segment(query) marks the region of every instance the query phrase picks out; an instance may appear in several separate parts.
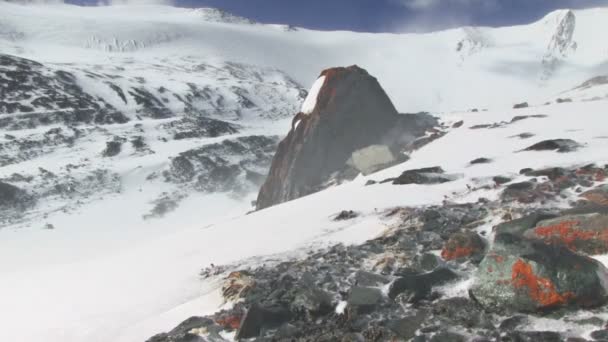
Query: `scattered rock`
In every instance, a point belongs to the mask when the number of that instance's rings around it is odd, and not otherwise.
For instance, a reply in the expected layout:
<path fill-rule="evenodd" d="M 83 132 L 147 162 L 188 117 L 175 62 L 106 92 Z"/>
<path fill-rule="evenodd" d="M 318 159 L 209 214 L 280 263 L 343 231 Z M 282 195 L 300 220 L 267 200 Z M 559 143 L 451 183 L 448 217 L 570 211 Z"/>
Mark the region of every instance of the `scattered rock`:
<path fill-rule="evenodd" d="M 539 196 L 533 191 L 536 187 L 534 183 L 527 181 L 522 182 L 509 184 L 501 194 L 501 198 L 506 201 L 510 201 L 515 200 L 521 203 L 531 203 L 535 201 Z"/>
<path fill-rule="evenodd" d="M 251 338 L 258 337 L 262 328 L 271 328 L 280 326 L 280 325 L 289 321 L 292 314 L 287 310 L 283 308 L 264 308 L 254 303 L 247 311 L 241 322 L 240 327 L 236 335 L 236 339 Z"/>
<path fill-rule="evenodd" d="M 380 304 L 383 300 L 383 296 L 382 292 L 379 288 L 367 287 L 357 287 L 352 288 L 349 295 L 348 299 L 348 303 L 349 307 L 356 308 L 357 312 L 364 311 L 371 311 L 376 305 Z"/>
<path fill-rule="evenodd" d="M 359 270 L 355 276 L 355 283 L 357 286 L 368 287 L 377 287 L 385 285 L 390 282 L 389 278 L 378 274 Z"/>
<path fill-rule="evenodd" d="M 506 338 L 507 341 L 530 342 L 562 342 L 563 340 L 562 336 L 558 332 L 544 331 L 517 331 L 507 333 Z"/>
<path fill-rule="evenodd" d="M 355 218 L 359 215 L 355 212 L 351 210 L 345 210 L 343 211 L 342 211 L 332 220 L 337 221 L 341 221 L 350 220 Z"/>
<path fill-rule="evenodd" d="M 512 179 L 507 177 L 501 176 L 496 176 L 492 178 L 494 179 L 492 180 L 498 185 L 502 185 L 511 182 Z"/>
<path fill-rule="evenodd" d="M 106 147 L 102 153 L 103 157 L 112 157 L 118 155 L 121 151 L 122 145 L 122 141 L 118 140 L 114 140 L 106 143 Z"/>
<path fill-rule="evenodd" d="M 0 213 L 0 217 L 4 218 L 8 218 L 9 214 L 7 212 L 6 217 L 2 217 L 4 211 L 10 211 L 14 210 L 18 213 L 23 212 L 35 205 L 36 201 L 35 197 L 34 197 L 24 190 L 20 188 L 10 184 L 6 183 L 0 181 Z M 0 223 L 2 220 L 0 218 Z"/>
<path fill-rule="evenodd" d="M 457 274 L 447 268 L 439 268 L 431 272 L 419 274 L 403 274 L 392 283 L 389 289 L 388 296 L 392 299 L 396 298 L 399 295 L 405 294 L 407 298 L 407 302 L 416 302 L 429 296 L 433 287 L 452 281 L 458 278 Z"/>
<path fill-rule="evenodd" d="M 482 157 L 473 160 L 468 163 L 471 165 L 478 164 L 482 164 L 491 163 L 492 161 L 492 159 Z"/>
<path fill-rule="evenodd" d="M 440 167 L 430 167 L 428 168 L 417 169 L 404 171 L 400 176 L 391 181 L 395 185 L 418 184 L 438 184 L 448 182 L 453 180 L 444 174 L 444 170 Z"/>
<path fill-rule="evenodd" d="M 580 195 L 580 197 L 584 198 L 590 202 L 602 206 L 608 206 L 608 185 L 602 185 L 590 190 L 585 192 Z"/>
<path fill-rule="evenodd" d="M 417 331 L 419 330 L 423 323 L 428 317 L 429 313 L 423 310 L 419 310 L 413 315 L 408 316 L 391 322 L 390 321 L 388 325 L 391 330 L 397 334 L 397 336 L 405 340 L 408 340 L 416 336 Z"/>
<path fill-rule="evenodd" d="M 572 152 L 576 150 L 582 146 L 580 144 L 570 139 L 552 139 L 550 140 L 546 140 L 539 142 L 524 149 L 524 151 L 552 151 L 556 150 L 558 152 L 564 153 L 568 152 Z"/>
<path fill-rule="evenodd" d="M 534 136 L 536 136 L 532 133 L 526 132 L 515 135 L 510 137 L 513 138 L 528 139 L 530 138 Z"/>
<path fill-rule="evenodd" d="M 456 233 L 451 236 L 444 246 L 441 253 L 442 258 L 447 261 L 456 260 L 464 261 L 465 260 L 470 260 L 478 262 L 481 261 L 485 247 L 483 240 L 477 233 L 468 231 L 466 232 Z"/>

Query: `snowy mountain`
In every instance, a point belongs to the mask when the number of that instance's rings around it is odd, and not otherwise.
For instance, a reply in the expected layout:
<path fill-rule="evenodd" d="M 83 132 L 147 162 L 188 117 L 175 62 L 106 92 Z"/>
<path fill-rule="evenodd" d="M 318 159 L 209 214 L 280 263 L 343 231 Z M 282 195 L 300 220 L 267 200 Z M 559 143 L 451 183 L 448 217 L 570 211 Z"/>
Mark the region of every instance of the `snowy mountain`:
<path fill-rule="evenodd" d="M 213 9 L 187 9 L 162 6 L 117 6 L 87 7 L 0 2 L 0 261 L 0 319 L 7 323 L 0 331 L 0 341 L 142 341 L 162 331 L 168 331 L 190 316 L 228 315 L 250 304 L 251 297 L 221 293 L 226 284 L 232 271 L 247 271 L 251 281 L 272 281 L 279 269 L 302 278 L 305 271 L 321 276 L 319 258 L 340 263 L 344 273 L 326 273 L 340 282 L 314 278 L 330 296 L 329 302 L 349 311 L 346 298 L 332 297 L 350 290 L 356 271 L 372 272 L 394 282 L 396 271 L 425 252 L 436 255 L 457 229 L 466 224 L 490 246 L 494 240 L 493 226 L 543 207 L 555 214 L 586 199 L 578 196 L 606 183 L 599 175 L 607 162 L 606 112 L 608 95 L 608 51 L 600 33 L 608 29 L 608 9 L 557 11 L 530 25 L 503 28 L 469 27 L 425 34 L 375 34 L 340 31 L 326 32 L 257 23 Z M 293 116 L 301 110 L 308 88 L 325 68 L 355 64 L 364 68 L 377 79 L 399 113 L 428 112 L 439 119 L 435 140 L 409 151 L 409 160 L 381 171 L 355 175 L 355 180 L 248 215 L 270 168 L 279 141 L 290 131 Z M 560 318 L 531 316 L 518 330 L 560 330 L 564 336 L 589 336 L 594 324 L 575 323 L 592 316 L 605 322 L 608 315 L 602 307 L 595 312 L 573 311 Z M 475 263 L 447 264 L 461 275 L 457 281 L 434 291 L 444 298 L 463 297 L 474 282 Z M 445 179 L 437 184 L 402 184 L 404 171 L 422 169 L 422 178 Z M 184 333 L 211 338 L 201 330 L 214 326 L 202 319 Z M 402 255 L 398 253 L 402 239 L 419 243 Z M 383 308 L 378 317 L 395 320 L 394 314 L 412 314 Z M 548 167 L 563 167 L 559 178 L 538 171 Z M 538 143 L 558 147 L 544 151 L 526 150 Z M 218 340 L 234 336 L 238 332 L 224 327 Z M 566 154 L 553 151 L 564 148 L 577 150 Z M 281 265 L 286 260 L 302 266 Z M 346 252 L 358 255 L 341 259 Z M 532 204 L 519 201 L 533 197 Z"/>

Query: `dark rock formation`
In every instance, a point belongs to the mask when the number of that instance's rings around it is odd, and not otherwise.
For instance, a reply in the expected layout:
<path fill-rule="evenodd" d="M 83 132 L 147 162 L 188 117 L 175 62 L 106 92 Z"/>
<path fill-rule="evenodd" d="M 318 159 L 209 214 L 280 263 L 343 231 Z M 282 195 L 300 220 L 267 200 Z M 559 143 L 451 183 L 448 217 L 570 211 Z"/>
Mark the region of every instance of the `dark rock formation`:
<path fill-rule="evenodd" d="M 513 108 L 516 109 L 520 109 L 529 107 L 529 104 L 526 102 L 522 102 L 524 103 L 519 103 L 514 105 Z"/>
<path fill-rule="evenodd" d="M 18 210 L 24 210 L 36 201 L 25 191 L 13 185 L 4 182 L 0 182 L 0 210 L 10 208 L 14 208 Z"/>
<path fill-rule="evenodd" d="M 452 179 L 444 174 L 444 170 L 440 167 L 430 167 L 428 168 L 417 169 L 404 171 L 399 177 L 395 178 L 392 182 L 396 185 L 419 184 L 438 184 L 448 182 L 452 180 Z"/>
<path fill-rule="evenodd" d="M 318 94 L 315 107 L 310 114 L 299 113 L 295 116 L 293 126 L 285 139 L 280 143 L 272 164 L 269 176 L 258 195 L 257 210 L 313 193 L 322 189 L 328 182 L 353 179 L 358 173 L 370 173 L 403 160 L 401 151 L 437 123 L 435 119 L 425 114 L 411 115 L 400 115 L 376 79 L 357 66 L 353 66 L 346 68 L 334 68 L 323 71 L 321 75 L 325 77 L 324 82 Z"/>
<path fill-rule="evenodd" d="M 188 184 L 197 190 L 202 191 L 215 192 L 242 191 L 250 184 L 260 186 L 259 178 L 263 178 L 263 174 L 267 172 L 272 153 L 276 146 L 277 138 L 262 136 L 248 136 L 228 139 L 221 142 L 182 152 L 172 160 L 169 170 L 163 172 L 166 181 L 181 184 Z M 241 159 L 235 163 L 236 156 Z"/>
<path fill-rule="evenodd" d="M 469 162 L 470 165 L 481 164 L 485 164 L 493 162 L 491 161 L 493 160 L 488 158 L 482 157 L 478 158 L 477 158 Z"/>
<path fill-rule="evenodd" d="M 537 143 L 524 149 L 524 151 L 552 151 L 556 150 L 558 152 L 571 152 L 577 149 L 582 146 L 580 144 L 570 139 L 552 139 L 550 140 L 545 140 Z"/>

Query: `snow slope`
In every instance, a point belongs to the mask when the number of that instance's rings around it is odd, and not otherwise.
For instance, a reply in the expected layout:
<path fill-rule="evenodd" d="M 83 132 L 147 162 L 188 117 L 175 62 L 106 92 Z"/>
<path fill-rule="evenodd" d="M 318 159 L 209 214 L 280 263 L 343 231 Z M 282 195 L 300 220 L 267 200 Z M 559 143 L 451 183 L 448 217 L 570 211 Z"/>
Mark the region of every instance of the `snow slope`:
<path fill-rule="evenodd" d="M 201 282 L 198 273 L 207 265 L 254 263 L 280 257 L 291 257 L 334 242 L 358 243 L 382 233 L 392 222 L 381 219 L 377 213 L 394 206 L 438 204 L 445 200 L 462 202 L 498 196 L 494 189 L 470 193 L 467 186 L 489 183 L 494 175 L 518 176 L 521 168 L 608 162 L 607 90 L 605 84 L 577 87 L 592 77 L 608 73 L 606 46 L 599 33 L 607 30 L 608 9 L 595 9 L 573 12 L 577 19 L 571 39 L 578 44 L 565 55 L 548 50 L 557 31 L 569 12 L 554 12 L 535 24 L 505 28 L 465 28 L 421 35 L 323 32 L 250 23 L 185 9 L 157 6 L 83 8 L 65 5 L 20 5 L 0 1 L 0 51 L 36 60 L 51 68 L 65 68 L 80 76 L 93 69 L 105 74 L 126 76 L 125 88 L 142 76 L 155 88 L 165 85 L 177 91 L 188 82 L 217 87 L 223 95 L 244 82 L 253 95 L 267 100 L 261 111 L 240 119 L 232 115 L 225 119 L 243 127 L 237 134 L 162 142 L 169 134 L 158 125 L 176 120 L 143 118 L 138 129 L 131 123 L 81 127 L 87 134 L 84 141 L 20 163 L 0 167 L 0 179 L 15 173 L 36 173 L 39 167 L 62 175 L 67 164 L 83 164 L 82 177 L 100 167 L 121 179 L 118 191 L 93 188 L 90 201 L 66 211 L 57 210 L 21 224 L 0 229 L 0 299 L 1 341 L 63 341 L 67 342 L 141 341 L 160 331 L 168 329 L 190 316 L 213 312 L 222 305 L 216 280 Z M 248 135 L 282 135 L 289 129 L 289 119 L 259 116 L 263 110 L 298 110 L 302 98 L 288 77 L 309 86 L 324 67 L 359 64 L 377 77 L 400 111 L 439 110 L 446 125 L 464 119 L 464 125 L 413 154 L 408 162 L 301 199 L 247 215 L 254 193 L 191 193 L 177 209 L 156 220 L 144 220 L 141 215 L 150 210 L 150 202 L 175 189 L 160 180 L 147 180 L 149 175 L 168 169 L 168 159 L 188 150 Z M 441 165 L 447 173 L 460 175 L 458 181 L 432 186 L 382 184 L 369 187 L 363 186 L 368 179 L 380 180 L 395 176 L 405 169 Z M 154 155 L 129 150 L 111 160 L 100 160 L 100 153 L 110 136 L 138 134 L 140 127 Z M 570 138 L 586 145 L 577 153 L 516 152 L 542 139 Z M 88 92 L 106 99 L 135 118 L 137 108 L 125 106 L 97 83 L 89 80 L 80 83 Z M 500 128 L 470 130 L 471 126 L 511 120 L 515 115 L 544 114 L 545 118 L 528 118 Z M 365 214 L 354 221 L 336 223 L 330 219 L 344 208 Z M 65 126 L 60 125 L 13 131 L 18 138 L 42 135 L 47 129 Z M 469 166 L 468 162 L 479 157 L 493 158 L 492 164 Z M 543 57 L 556 57 L 550 74 L 545 73 Z M 519 110 L 510 109 L 513 103 L 527 100 L 534 106 Z M 542 106 L 545 102 L 570 97 L 574 102 Z M 536 134 L 528 140 L 512 137 L 524 132 Z M 251 67 L 227 69 L 234 61 Z M 53 222 L 54 230 L 40 229 L 45 222 Z M 207 73 L 196 68 L 204 64 L 211 67 Z M 468 112 L 469 108 L 486 108 L 490 111 Z"/>
<path fill-rule="evenodd" d="M 380 211 L 395 206 L 439 204 L 445 199 L 456 202 L 474 201 L 479 197 L 496 198 L 498 190 L 469 192 L 467 185 L 490 184 L 494 175 L 516 176 L 523 167 L 564 166 L 607 163 L 608 130 L 605 116 L 608 100 L 586 103 L 579 102 L 517 110 L 504 110 L 479 113 L 452 113 L 446 121 L 464 120 L 464 126 L 451 131 L 444 137 L 414 153 L 411 160 L 403 164 L 331 189 L 249 215 L 243 214 L 247 206 L 235 205 L 231 211 L 219 216 L 210 215 L 212 203 L 222 208 L 223 198 L 194 198 L 171 217 L 175 224 L 170 230 L 160 227 L 136 225 L 116 232 L 113 221 L 129 220 L 129 216 L 109 218 L 105 214 L 115 206 L 129 205 L 129 194 L 112 204 L 93 207 L 68 219 L 92 225 L 86 229 L 61 229 L 46 232 L 2 230 L 0 254 L 0 291 L 4 305 L 0 311 L 1 320 L 13 323 L 0 330 L 2 340 L 45 341 L 140 341 L 159 330 L 167 329 L 189 316 L 214 312 L 222 305 L 217 284 L 197 281 L 198 270 L 210 264 L 229 264 L 245 260 L 259 262 L 274 255 L 326 245 L 335 242 L 357 243 L 379 234 L 391 224 L 378 218 Z M 397 175 L 405 169 L 440 165 L 449 173 L 462 175 L 456 182 L 427 186 L 395 186 L 391 184 L 363 186 L 368 179 L 378 180 Z M 517 152 L 537 141 L 556 137 L 573 139 L 586 145 L 578 153 L 536 152 Z M 530 118 L 502 128 L 470 130 L 474 125 L 511 120 L 514 115 L 547 114 L 547 118 Z M 346 208 L 364 213 L 355 222 L 339 223 L 331 221 L 331 217 Z M 470 166 L 468 162 L 482 155 L 494 159 L 494 163 Z M 524 132 L 536 134 L 533 138 L 522 140 L 511 137 Z M 191 213 L 201 206 L 210 211 L 195 217 Z M 479 141 L 493 141 L 485 145 Z"/>
<path fill-rule="evenodd" d="M 465 109 L 510 104 L 533 95 L 548 95 L 608 71 L 605 61 L 608 56 L 605 43 L 598 32 L 607 30 L 608 9 L 593 9 L 570 12 L 564 10 L 551 13 L 538 22 L 523 26 L 499 28 L 466 28 L 426 34 L 373 34 L 346 32 L 320 32 L 303 29 L 287 30 L 284 26 L 251 24 L 231 21 L 206 20 L 191 10 L 158 6 L 137 6 L 129 9 L 123 6 L 81 7 L 64 5 L 44 6 L 26 6 L 3 2 L 0 6 L 0 45 L 3 51 L 45 62 L 67 63 L 128 64 L 169 61 L 186 56 L 202 61 L 224 60 L 280 68 L 306 87 L 311 84 L 322 69 L 333 66 L 359 64 L 378 77 L 400 111 L 441 110 Z M 545 69 L 547 58 L 552 58 L 550 77 Z M 565 41 L 556 39 L 556 35 L 571 38 Z"/>

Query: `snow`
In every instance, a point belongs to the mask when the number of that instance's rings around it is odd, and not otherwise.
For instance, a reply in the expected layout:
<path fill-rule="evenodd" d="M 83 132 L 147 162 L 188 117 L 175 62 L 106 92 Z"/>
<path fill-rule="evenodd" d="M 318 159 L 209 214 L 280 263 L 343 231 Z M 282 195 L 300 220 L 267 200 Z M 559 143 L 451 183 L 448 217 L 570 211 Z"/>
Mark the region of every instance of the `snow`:
<path fill-rule="evenodd" d="M 0 320 L 13 323 L 0 330 L 2 340 L 36 341 L 43 338 L 47 341 L 137 341 L 170 327 L 190 316 L 213 312 L 221 305 L 216 285 L 200 281 L 197 276 L 200 269 L 209 264 L 227 264 L 254 257 L 261 258 L 309 248 L 315 248 L 337 242 L 360 243 L 383 232 L 391 224 L 379 218 L 378 213 L 387 208 L 441 203 L 446 195 L 450 201 L 472 201 L 485 193 L 469 193 L 466 186 L 498 174 L 517 175 L 520 168 L 608 162 L 605 152 L 608 147 L 608 140 L 592 138 L 608 134 L 605 115 L 607 101 L 572 103 L 535 108 L 479 113 L 454 113 L 445 117 L 449 121 L 464 119 L 465 125 L 413 154 L 408 162 L 337 187 L 245 216 L 246 206 L 228 198 L 200 195 L 165 220 L 149 225 L 142 225 L 133 214 L 136 192 L 89 207 L 78 214 L 66 215 L 59 225 L 65 228 L 50 231 L 36 230 L 0 230 L 0 296 L 4 304 L 0 312 Z M 386 184 L 363 186 L 368 179 L 379 180 L 396 175 L 406 169 L 439 165 L 449 173 L 461 173 L 466 176 L 456 181 L 432 186 L 413 185 L 397 186 Z M 538 140 L 551 137 L 572 138 L 587 145 L 578 153 L 533 152 L 516 152 Z M 514 115 L 538 113 L 548 114 L 547 118 L 522 120 L 504 128 L 470 130 L 471 125 L 510 119 Z M 330 218 L 345 208 L 363 213 L 353 222 L 333 222 Z M 483 155 L 493 157 L 494 163 L 468 166 L 468 161 Z M 509 137 L 524 130 L 538 135 L 533 139 L 521 140 Z M 453 291 L 464 294 L 464 288 L 460 286 Z M 493 144 L 479 144 L 482 140 Z"/>
<path fill-rule="evenodd" d="M 460 29 L 421 35 L 405 34 L 370 34 L 347 32 L 285 31 L 274 26 L 207 21 L 186 9 L 143 5 L 136 11 L 126 11 L 119 6 L 95 7 L 20 5 L 0 1 L 0 49 L 47 63 L 97 69 L 123 68 L 128 77 L 143 75 L 157 85 L 169 83 L 176 87 L 191 81 L 218 85 L 220 77 L 231 87 L 230 75 L 197 77 L 196 66 L 204 62 L 217 67 L 233 61 L 283 70 L 301 84 L 307 84 L 325 67 L 358 64 L 367 69 L 386 89 L 400 111 L 433 110 L 447 125 L 464 119 L 464 125 L 412 154 L 407 162 L 303 198 L 247 215 L 254 193 L 237 198 L 222 194 L 195 194 L 184 201 L 177 210 L 158 220 L 144 221 L 141 216 L 150 206 L 148 202 L 166 190 L 162 182 L 146 183 L 145 176 L 166 166 L 167 156 L 232 137 L 253 134 L 285 134 L 290 120 L 270 121 L 247 118 L 244 132 L 230 136 L 163 143 L 158 138 L 157 121 L 142 121 L 155 155 L 136 157 L 129 154 L 98 163 L 121 176 L 124 190 L 119 194 L 105 195 L 71 213 L 55 212 L 48 219 L 57 229 L 41 230 L 42 221 L 27 227 L 12 227 L 0 230 L 0 304 L 0 341 L 123 342 L 142 341 L 156 333 L 168 330 L 190 316 L 212 313 L 222 306 L 219 279 L 201 280 L 197 274 L 209 264 L 255 263 L 270 258 L 281 258 L 335 243 L 357 244 L 383 233 L 392 224 L 378 214 L 391 207 L 439 204 L 446 200 L 457 202 L 476 201 L 479 197 L 496 198 L 500 192 L 495 189 L 471 192 L 466 185 L 487 184 L 494 175 L 506 175 L 520 181 L 519 169 L 608 163 L 607 100 L 578 101 L 608 94 L 602 87 L 577 90 L 572 103 L 539 105 L 607 70 L 598 34 L 608 29 L 608 9 L 578 10 L 575 37 L 579 47 L 562 69 L 543 85 L 539 85 L 542 58 L 555 28 L 551 20 L 510 28 L 478 28 L 487 43 L 466 57 L 456 53 L 456 45 L 465 33 Z M 42 166 L 50 171 L 85 158 L 97 158 L 108 133 L 99 130 L 69 153 L 56 151 L 30 161 L 0 168 L 1 177 Z M 447 173 L 460 175 L 456 181 L 431 186 L 382 184 L 363 186 L 369 180 L 381 180 L 399 175 L 403 170 L 440 165 Z M 539 140 L 568 137 L 585 145 L 576 153 L 518 152 Z M 528 118 L 500 128 L 471 130 L 471 126 L 511 120 L 515 115 L 546 114 L 546 118 Z M 310 114 L 325 77 L 316 79 L 301 111 Z M 331 217 L 343 210 L 354 210 L 362 214 L 352 221 L 332 222 Z M 108 90 L 83 78 L 82 86 L 103 96 Z M 454 296 L 466 293 L 468 281 L 445 291 Z M 522 110 L 510 110 L 512 103 L 528 100 L 533 106 Z M 130 124 L 103 126 L 114 134 L 131 128 Z M 481 157 L 492 158 L 493 163 L 470 166 L 469 161 Z M 268 84 L 285 82 L 278 74 L 269 73 Z M 536 135 L 526 141 L 512 137 L 525 131 Z M 490 110 L 475 112 L 460 111 L 475 107 Z M 30 129 L 14 135 L 37 133 Z M 264 98 L 276 99 L 269 90 Z"/>
<path fill-rule="evenodd" d="M 309 114 L 313 112 L 316 106 L 317 101 L 319 93 L 321 90 L 325 82 L 325 76 L 321 76 L 315 81 L 302 105 L 301 112 L 305 114 Z"/>
<path fill-rule="evenodd" d="M 549 80 L 541 80 L 543 69 L 542 60 L 559 23 L 555 14 L 530 25 L 500 28 L 476 28 L 473 38 L 470 30 L 456 29 L 426 34 L 373 34 L 342 31 L 324 32 L 302 29 L 287 31 L 274 25 L 247 25 L 206 20 L 192 14 L 192 10 L 162 6 L 138 6 L 137 11 L 126 11 L 120 6 L 95 7 L 22 5 L 2 2 L 0 8 L 2 15 L 0 30 L 0 47 L 6 52 L 47 62 L 101 65 L 120 65 L 163 64 L 184 57 L 199 61 L 231 61 L 275 68 L 285 71 L 302 85 L 312 84 L 320 70 L 334 66 L 360 65 L 378 79 L 401 112 L 464 110 L 472 108 L 504 107 L 534 97 L 548 97 L 594 76 L 608 72 L 600 33 L 608 29 L 608 9 L 592 9 L 573 11 L 577 18 L 573 40 L 577 41 L 577 50 L 571 54 Z M 482 36 L 483 43 L 473 54 L 464 56 L 456 48 L 462 39 L 477 39 Z"/>

